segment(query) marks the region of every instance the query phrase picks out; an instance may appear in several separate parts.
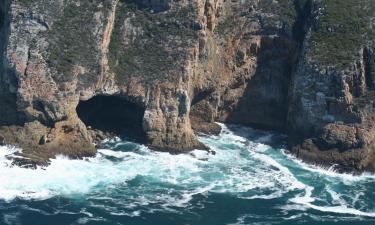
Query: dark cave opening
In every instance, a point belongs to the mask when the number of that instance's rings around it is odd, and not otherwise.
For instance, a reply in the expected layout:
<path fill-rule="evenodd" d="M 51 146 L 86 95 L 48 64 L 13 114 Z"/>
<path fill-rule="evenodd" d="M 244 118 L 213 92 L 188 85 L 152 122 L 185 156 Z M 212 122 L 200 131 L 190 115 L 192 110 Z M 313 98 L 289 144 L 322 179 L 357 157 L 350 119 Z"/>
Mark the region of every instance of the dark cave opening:
<path fill-rule="evenodd" d="M 135 103 L 129 101 L 124 98 L 117 96 L 96 96 L 86 101 L 80 101 L 76 109 L 79 118 L 84 122 L 86 126 L 89 126 L 93 129 L 111 133 L 126 139 L 138 142 L 145 142 L 145 134 L 143 130 L 142 125 L 145 108 Z"/>
<path fill-rule="evenodd" d="M 200 92 L 199 92 L 195 95 L 194 96 L 191 102 L 191 106 L 193 106 L 200 102 L 201 101 L 208 98 L 211 94 L 212 94 L 213 90 L 205 90 Z"/>

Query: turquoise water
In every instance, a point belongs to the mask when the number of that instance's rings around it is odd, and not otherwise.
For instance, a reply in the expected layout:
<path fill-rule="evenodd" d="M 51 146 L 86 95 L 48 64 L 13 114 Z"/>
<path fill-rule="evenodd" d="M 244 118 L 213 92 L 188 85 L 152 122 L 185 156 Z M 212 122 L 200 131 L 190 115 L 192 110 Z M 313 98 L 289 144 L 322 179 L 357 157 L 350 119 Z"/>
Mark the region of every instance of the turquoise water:
<path fill-rule="evenodd" d="M 119 140 L 110 140 L 105 143 L 106 148 L 100 150 L 96 157 L 83 160 L 70 160 L 61 156 L 54 159 L 49 167 L 30 170 L 12 166 L 4 156 L 18 150 L 10 147 L 0 147 L 0 224 L 47 225 L 89 224 L 154 225 L 186 225 L 287 224 L 375 224 L 375 176 L 371 175 L 354 176 L 345 174 L 337 174 L 333 171 L 305 165 L 284 152 L 285 137 L 279 134 L 254 130 L 250 128 L 223 125 L 223 130 L 220 136 L 201 136 L 200 140 L 216 151 L 216 155 L 210 155 L 203 151 L 194 151 L 188 154 L 173 155 L 166 153 L 150 151 L 147 147 Z"/>

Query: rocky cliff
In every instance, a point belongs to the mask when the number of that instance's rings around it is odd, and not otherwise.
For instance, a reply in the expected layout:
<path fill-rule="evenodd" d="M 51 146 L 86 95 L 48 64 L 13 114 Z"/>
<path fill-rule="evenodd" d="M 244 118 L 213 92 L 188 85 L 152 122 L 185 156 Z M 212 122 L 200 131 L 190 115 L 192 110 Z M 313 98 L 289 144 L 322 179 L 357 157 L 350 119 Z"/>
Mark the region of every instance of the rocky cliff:
<path fill-rule="evenodd" d="M 5 0 L 0 3 L 0 61 L 0 141 L 6 144 L 18 144 L 22 149 L 23 163 L 45 163 L 56 154 L 64 154 L 73 157 L 91 156 L 96 152 L 93 143 L 104 137 L 98 130 L 110 133 L 132 135 L 155 149 L 173 151 L 182 151 L 202 147 L 195 136 L 197 132 L 216 133 L 220 130 L 215 121 L 245 124 L 262 128 L 279 130 L 289 134 L 289 149 L 298 156 L 310 162 L 328 165 L 336 165 L 343 170 L 371 170 L 375 168 L 373 117 L 375 70 L 374 41 L 375 9 L 371 1 L 309 0 L 154 0 Z"/>
<path fill-rule="evenodd" d="M 304 40 L 299 60 L 294 71 L 290 89 L 290 102 L 288 116 L 289 132 L 291 136 L 290 145 L 295 153 L 306 160 L 331 165 L 336 165 L 343 170 L 373 170 L 375 163 L 374 158 L 374 103 L 373 87 L 374 65 L 374 15 L 375 5 L 370 1 L 316 1 L 313 13 L 313 20 Z"/>

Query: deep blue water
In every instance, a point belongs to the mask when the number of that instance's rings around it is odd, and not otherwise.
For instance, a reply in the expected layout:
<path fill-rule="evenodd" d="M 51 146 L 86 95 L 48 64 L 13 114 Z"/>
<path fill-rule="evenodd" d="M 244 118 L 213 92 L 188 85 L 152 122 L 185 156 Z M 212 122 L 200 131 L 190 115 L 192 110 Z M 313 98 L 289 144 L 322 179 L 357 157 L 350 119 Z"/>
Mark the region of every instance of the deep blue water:
<path fill-rule="evenodd" d="M 180 225 L 185 224 L 200 225 L 269 224 L 370 224 L 375 225 L 375 176 L 371 175 L 354 176 L 305 165 L 287 154 L 283 149 L 285 138 L 279 134 L 254 130 L 250 128 L 223 125 L 223 131 L 220 136 L 203 136 L 199 139 L 216 151 L 216 155 L 209 155 L 203 151 L 194 151 L 188 154 L 175 155 L 151 151 L 144 146 L 119 140 L 106 141 L 106 149 L 100 150 L 96 157 L 84 160 L 72 160 L 62 157 L 56 158 L 48 168 L 31 170 L 11 166 L 5 155 L 18 150 L 7 147 L 0 147 L 0 224 L 46 225 L 93 224 L 104 225 L 108 224 L 135 225 Z"/>

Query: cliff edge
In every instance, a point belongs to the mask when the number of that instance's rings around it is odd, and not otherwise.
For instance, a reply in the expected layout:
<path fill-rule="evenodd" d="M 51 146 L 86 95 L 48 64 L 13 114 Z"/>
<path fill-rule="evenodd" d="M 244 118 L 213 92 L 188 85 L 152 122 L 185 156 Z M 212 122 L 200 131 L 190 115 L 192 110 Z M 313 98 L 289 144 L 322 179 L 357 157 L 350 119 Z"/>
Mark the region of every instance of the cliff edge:
<path fill-rule="evenodd" d="M 372 171 L 375 167 L 374 109 L 375 71 L 374 41 L 375 7 L 370 1 L 310 0 L 256 0 L 234 1 L 212 0 L 163 0 L 159 1 L 129 0 L 6 0 L 0 3 L 0 138 L 1 144 L 16 144 L 23 148 L 21 164 L 46 164 L 55 154 L 64 154 L 74 158 L 95 155 L 95 144 L 110 134 L 123 134 L 159 150 L 184 151 L 203 147 L 194 135 L 199 132 L 215 134 L 221 130 L 214 121 L 242 124 L 282 131 L 289 135 L 289 149 L 300 158 L 313 163 L 336 167 L 342 171 Z"/>

